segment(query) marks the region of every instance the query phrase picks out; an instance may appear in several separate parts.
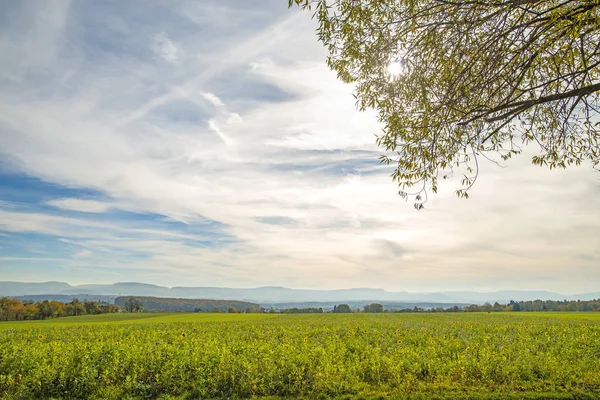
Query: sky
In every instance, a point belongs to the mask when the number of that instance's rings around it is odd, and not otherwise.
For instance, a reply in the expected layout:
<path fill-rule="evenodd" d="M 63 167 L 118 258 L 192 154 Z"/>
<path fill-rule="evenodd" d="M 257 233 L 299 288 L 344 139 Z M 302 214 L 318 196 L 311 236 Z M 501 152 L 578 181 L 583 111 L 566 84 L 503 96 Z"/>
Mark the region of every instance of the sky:
<path fill-rule="evenodd" d="M 421 212 L 399 197 L 388 168 L 379 164 L 375 136 L 382 130 L 374 112 L 357 112 L 351 86 L 341 83 L 325 65 L 326 53 L 314 34 L 316 23 L 309 13 L 287 8 L 286 0 L 245 1 L 177 0 L 148 2 L 40 0 L 0 2 L 0 281 L 62 281 L 74 284 L 134 281 L 169 286 L 284 287 L 322 289 L 365 287 L 425 292 L 443 290 L 550 290 L 568 294 L 598 291 L 600 264 L 600 175 L 588 165 L 551 171 L 530 164 L 535 147 L 501 166 L 485 162 L 468 200 L 455 198 L 459 180 L 445 181 Z"/>

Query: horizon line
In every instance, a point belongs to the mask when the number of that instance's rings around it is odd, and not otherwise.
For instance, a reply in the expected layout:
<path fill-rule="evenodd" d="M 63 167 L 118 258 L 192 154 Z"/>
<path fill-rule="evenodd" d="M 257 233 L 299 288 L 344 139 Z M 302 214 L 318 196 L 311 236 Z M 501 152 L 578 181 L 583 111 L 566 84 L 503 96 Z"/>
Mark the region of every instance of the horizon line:
<path fill-rule="evenodd" d="M 382 288 L 368 287 L 358 287 L 318 289 L 296 288 L 278 285 L 271 285 L 248 287 L 212 286 L 166 286 L 149 283 L 133 281 L 129 281 L 108 283 L 86 283 L 74 284 L 63 281 L 54 281 L 0 281 L 0 284 L 5 283 L 30 284 L 38 284 L 57 283 L 66 284 L 72 287 L 92 285 L 106 285 L 129 284 L 138 284 L 168 289 L 181 288 L 205 288 L 228 289 L 240 289 L 244 290 L 253 289 L 257 289 L 274 288 L 292 290 L 319 291 L 332 291 L 355 290 L 371 290 L 382 291 L 388 293 L 420 293 L 424 294 L 445 293 L 467 292 L 482 293 L 517 292 L 542 292 L 572 296 L 585 294 L 596 293 L 595 291 L 572 293 L 535 289 L 508 289 L 480 291 L 474 290 L 447 290 L 425 291 L 412 291 L 408 290 L 390 291 Z"/>

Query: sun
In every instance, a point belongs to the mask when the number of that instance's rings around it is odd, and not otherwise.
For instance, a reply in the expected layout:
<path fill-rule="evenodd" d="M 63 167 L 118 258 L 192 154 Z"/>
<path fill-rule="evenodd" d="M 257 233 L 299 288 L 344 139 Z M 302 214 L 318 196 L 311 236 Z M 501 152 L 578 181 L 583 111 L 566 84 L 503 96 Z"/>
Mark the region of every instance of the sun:
<path fill-rule="evenodd" d="M 387 67 L 387 71 L 389 75 L 391 78 L 395 78 L 399 76 L 404 74 L 406 72 L 405 65 L 403 61 L 404 60 L 395 60 L 391 62 L 390 62 Z"/>

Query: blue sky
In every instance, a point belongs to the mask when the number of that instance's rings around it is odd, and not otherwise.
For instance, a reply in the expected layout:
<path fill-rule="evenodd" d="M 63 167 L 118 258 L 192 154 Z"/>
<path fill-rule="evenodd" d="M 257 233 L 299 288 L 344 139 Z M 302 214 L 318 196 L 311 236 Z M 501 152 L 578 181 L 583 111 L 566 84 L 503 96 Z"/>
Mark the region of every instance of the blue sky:
<path fill-rule="evenodd" d="M 307 13 L 288 9 L 285 1 L 121 1 L 85 2 L 49 0 L 0 3 L 0 280 L 35 281 L 57 280 L 74 284 L 137 281 L 157 284 L 248 287 L 276 285 L 298 288 L 374 287 L 415 291 L 452 290 L 543 289 L 572 293 L 597 290 L 600 255 L 600 179 L 587 166 L 551 172 L 529 164 L 533 149 L 502 167 L 485 164 L 469 201 L 454 198 L 458 181 L 446 182 L 421 213 L 399 197 L 387 169 L 379 165 L 375 136 L 381 129 L 374 112 L 359 113 L 355 110 L 351 87 L 340 83 L 325 64 L 325 51 L 315 39 L 315 23 Z"/>

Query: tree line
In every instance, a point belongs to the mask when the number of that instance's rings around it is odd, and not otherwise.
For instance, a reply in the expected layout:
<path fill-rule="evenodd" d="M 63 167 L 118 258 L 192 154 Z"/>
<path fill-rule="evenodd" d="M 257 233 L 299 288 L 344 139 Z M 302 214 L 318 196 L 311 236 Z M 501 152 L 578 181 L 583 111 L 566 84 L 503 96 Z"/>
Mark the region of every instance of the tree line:
<path fill-rule="evenodd" d="M 86 301 L 82 302 L 78 299 L 74 299 L 70 302 L 66 303 L 57 301 L 50 301 L 46 300 L 37 302 L 17 299 L 13 298 L 4 297 L 0 299 L 0 321 L 39 320 L 67 316 L 90 315 L 119 312 L 121 307 L 112 304 L 95 301 Z"/>
<path fill-rule="evenodd" d="M 292 307 L 294 308 L 289 308 L 281 309 L 280 312 L 282 313 L 297 314 L 318 313 L 322 313 L 324 312 L 323 308 L 310 307 L 302 308 Z"/>
<path fill-rule="evenodd" d="M 569 301 L 565 300 L 560 301 L 550 300 L 516 301 L 511 300 L 508 304 L 501 304 L 496 301 L 493 305 L 487 302 L 482 305 L 473 304 L 465 306 L 460 306 L 456 305 L 448 308 L 439 307 L 429 308 L 423 308 L 415 306 L 413 308 L 397 309 L 384 309 L 383 305 L 376 303 L 365 305 L 362 310 L 358 309 L 352 310 L 350 306 L 346 304 L 342 304 L 334 306 L 332 313 L 344 313 L 359 312 L 370 313 L 393 312 L 501 312 L 522 312 L 555 311 L 600 311 L 600 299 L 586 301 L 576 300 Z"/>
<path fill-rule="evenodd" d="M 576 300 L 564 300 L 560 301 L 550 300 L 516 301 L 511 300 L 508 304 L 500 304 L 496 301 L 493 305 L 487 302 L 482 305 L 476 305 L 474 304 L 462 307 L 455 306 L 447 309 L 435 308 L 428 311 L 441 312 L 496 312 L 502 311 L 519 312 L 561 311 L 600 311 L 600 299 L 586 301 Z M 425 310 L 413 310 L 414 311 L 427 311 Z"/>
<path fill-rule="evenodd" d="M 121 305 L 95 301 L 81 301 L 75 298 L 70 302 L 48 301 L 32 301 L 3 297 L 0 301 L 0 321 L 37 320 L 67 316 L 93 315 L 119 312 L 123 310 L 128 312 L 153 311 L 151 306 L 158 306 L 153 302 L 148 302 L 148 298 L 138 298 L 130 297 L 120 298 Z M 382 304 L 374 303 L 364 306 L 362 310 L 358 309 L 353 309 L 347 304 L 334 305 L 332 313 L 344 313 L 361 312 L 365 313 L 400 312 L 522 312 L 549 311 L 600 311 L 600 299 L 585 301 L 567 301 L 542 300 L 524 301 L 511 301 L 507 304 L 493 303 L 486 303 L 482 305 L 472 304 L 467 306 L 439 307 L 426 309 L 418 307 L 399 309 L 385 309 Z M 275 309 L 267 310 L 252 303 L 228 301 L 213 301 L 199 300 L 173 301 L 182 299 L 165 299 L 170 307 L 166 307 L 164 302 L 159 303 L 162 309 L 178 306 L 177 310 L 170 309 L 164 311 L 224 312 L 235 313 L 239 312 L 254 313 L 275 312 Z M 330 312 L 321 308 L 309 307 L 307 308 L 286 308 L 279 311 L 281 313 L 298 314 Z M 234 306 L 242 304 L 240 310 Z"/>
<path fill-rule="evenodd" d="M 115 299 L 115 304 L 130 312 L 150 311 L 155 312 L 159 311 L 172 312 L 259 312 L 260 308 L 259 304 L 242 301 L 228 300 L 194 299 L 168 298 L 164 298 L 144 296 L 120 296 Z"/>

